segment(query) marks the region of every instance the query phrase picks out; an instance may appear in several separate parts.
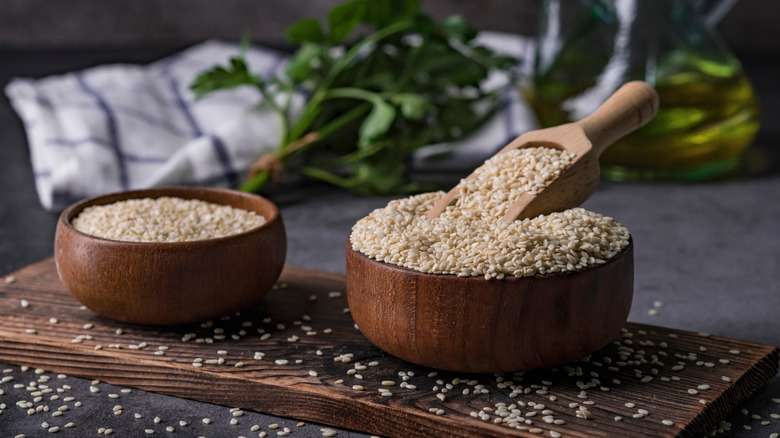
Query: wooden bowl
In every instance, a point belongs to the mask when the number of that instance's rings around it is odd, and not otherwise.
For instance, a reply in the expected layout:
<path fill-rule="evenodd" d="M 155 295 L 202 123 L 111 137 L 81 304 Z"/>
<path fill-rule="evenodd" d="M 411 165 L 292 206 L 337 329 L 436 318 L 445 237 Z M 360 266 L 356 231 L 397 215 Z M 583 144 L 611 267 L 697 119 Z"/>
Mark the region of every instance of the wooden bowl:
<path fill-rule="evenodd" d="M 529 370 L 560 365 L 579 359 L 604 347 L 618 335 L 627 320 L 633 297 L 633 246 L 631 240 L 628 246 L 605 264 L 579 271 L 526 277 L 507 277 L 501 280 L 424 273 L 374 260 L 347 246 L 347 296 L 351 313 L 359 329 L 373 344 L 390 354 L 418 365 L 459 372 L 490 373 Z"/>
<path fill-rule="evenodd" d="M 169 325 L 201 321 L 238 311 L 256 302 L 269 291 L 278 278 L 286 257 L 286 237 L 281 215 L 273 202 L 259 196 L 226 189 L 191 187 L 173 187 L 121 192 L 79 202 L 66 209 L 59 217 L 55 238 L 55 260 L 59 277 L 78 300 L 96 313 L 120 321 L 144 324 Z M 88 206 L 108 204 L 123 200 L 172 196 L 188 199 L 196 199 L 253 211 L 265 217 L 267 223 L 250 231 L 225 237 L 187 242 L 130 242 L 104 239 L 77 231 L 70 221 Z"/>

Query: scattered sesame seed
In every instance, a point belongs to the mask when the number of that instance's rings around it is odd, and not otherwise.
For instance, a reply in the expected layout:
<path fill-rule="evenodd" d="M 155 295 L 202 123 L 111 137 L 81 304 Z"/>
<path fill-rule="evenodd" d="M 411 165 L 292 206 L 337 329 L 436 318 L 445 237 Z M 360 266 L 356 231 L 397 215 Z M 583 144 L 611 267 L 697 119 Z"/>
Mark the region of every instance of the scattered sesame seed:
<path fill-rule="evenodd" d="M 674 422 L 670 420 L 662 420 L 662 424 L 666 425 L 667 426 L 673 426 L 674 424 Z"/>

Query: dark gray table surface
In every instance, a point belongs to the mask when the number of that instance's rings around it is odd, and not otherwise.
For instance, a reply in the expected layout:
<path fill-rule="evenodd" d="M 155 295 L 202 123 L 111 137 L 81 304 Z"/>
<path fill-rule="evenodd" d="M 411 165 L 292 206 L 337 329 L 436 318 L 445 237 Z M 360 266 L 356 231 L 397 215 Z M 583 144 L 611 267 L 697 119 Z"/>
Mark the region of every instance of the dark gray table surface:
<path fill-rule="evenodd" d="M 776 171 L 780 144 L 780 87 L 775 82 L 780 75 L 780 62 L 766 57 L 743 56 L 747 72 L 760 94 L 763 106 L 762 131 L 739 176 L 721 181 L 695 184 L 653 183 L 627 184 L 604 182 L 584 207 L 612 216 L 629 228 L 635 241 L 635 296 L 630 320 L 780 346 L 780 174 Z M 249 429 L 256 424 L 273 436 L 277 433 L 266 427 L 274 422 L 293 430 L 290 436 L 321 436 L 320 425 L 306 423 L 303 427 L 295 427 L 299 421 L 246 412 L 237 425 L 231 425 L 229 408 L 134 390 L 123 394 L 118 387 L 100 383 L 101 393 L 89 392 L 90 380 L 71 377 L 61 380 L 51 373 L 53 387 L 72 386 L 68 394 L 83 402 L 84 409 L 70 409 L 61 418 L 45 414 L 30 415 L 15 402 L 31 399 L 28 390 L 13 385 L 37 380 L 35 370 L 0 364 L 0 378 L 13 375 L 14 381 L 0 384 L 0 437 L 24 434 L 28 437 L 50 436 L 41 424 L 62 425 L 71 421 L 75 427 L 59 431 L 59 437 L 98 436 L 98 428 L 113 428 L 115 436 L 144 436 L 148 427 L 163 435 L 167 426 L 175 426 L 177 436 L 233 437 L 259 435 Z M 0 104 L 0 276 L 52 255 L 56 214 L 44 211 L 37 200 L 23 127 L 5 98 Z M 325 186 L 291 187 L 272 196 L 281 208 L 289 236 L 288 264 L 341 273 L 345 272 L 344 243 L 353 223 L 391 198 L 359 198 Z M 115 50 L 31 51 L 0 51 L 0 81 L 4 86 L 12 76 L 40 77 L 109 62 L 149 62 L 178 48 Z M 725 437 L 765 437 L 780 430 L 780 420 L 770 416 L 780 413 L 780 404 L 771 400 L 780 398 L 780 376 L 776 378 L 726 418 L 731 430 L 716 434 Z M 368 436 L 340 429 L 337 436 Z M 663 302 L 656 315 L 649 315 L 655 301 Z M 113 415 L 112 407 L 122 404 L 124 415 Z M 48 404 L 53 410 L 65 403 L 51 400 Z M 206 416 L 214 420 L 208 427 L 200 421 Z M 108 398 L 111 393 L 120 395 L 118 399 Z M 163 420 L 156 425 L 155 415 Z M 183 428 L 178 421 L 190 423 Z M 134 412 L 144 417 L 136 420 Z"/>

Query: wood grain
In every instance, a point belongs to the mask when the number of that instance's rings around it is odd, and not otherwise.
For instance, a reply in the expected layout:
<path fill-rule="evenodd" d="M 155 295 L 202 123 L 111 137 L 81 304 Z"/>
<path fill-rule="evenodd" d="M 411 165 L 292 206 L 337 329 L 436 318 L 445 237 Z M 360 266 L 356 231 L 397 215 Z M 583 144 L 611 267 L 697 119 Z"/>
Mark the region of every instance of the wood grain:
<path fill-rule="evenodd" d="M 204 324 L 164 327 L 134 325 L 106 319 L 80 307 L 58 279 L 51 258 L 13 274 L 15 282 L 0 282 L 0 362 L 31 366 L 155 392 L 317 422 L 387 436 L 421 437 L 442 436 L 540 436 L 494 423 L 494 411 L 485 422 L 469 414 L 502 403 L 526 403 L 521 412 L 531 412 L 530 402 L 542 404 L 565 424 L 545 424 L 541 414 L 525 417 L 546 436 L 554 430 L 566 437 L 624 436 L 630 437 L 702 436 L 732 409 L 778 372 L 778 350 L 770 346 L 652 326 L 629 323 L 617 340 L 584 361 L 553 369 L 504 375 L 437 372 L 396 359 L 380 351 L 356 330 L 347 312 L 343 276 L 289 267 L 282 274 L 280 286 L 254 307 L 238 315 Z M 443 401 L 435 396 L 437 380 L 453 385 Z M 591 419 L 577 418 L 570 402 L 589 408 Z M 195 357 L 207 361 L 223 359 L 224 363 L 193 366 Z M 692 396 L 687 390 L 706 383 L 711 387 Z M 415 389 L 401 387 L 403 371 Z M 360 364 L 362 380 L 347 371 Z M 644 418 L 632 418 L 639 408 L 651 412 Z M 585 399 L 579 397 L 582 385 L 592 385 Z M 389 388 L 394 395 L 382 398 L 377 389 Z M 333 360 L 347 354 L 353 354 L 350 363 Z M 153 354 L 162 345 L 167 346 L 164 357 Z M 521 394 L 510 398 L 511 387 L 522 388 Z M 396 386 L 382 387 L 382 380 L 394 380 Z M 255 352 L 266 353 L 263 360 L 253 360 Z M 474 395 L 481 384 L 488 393 Z M 673 427 L 661 424 L 664 419 L 675 421 Z M 643 384 L 641 376 L 653 376 L 653 380 Z M 672 371 L 679 361 L 685 365 L 682 370 Z M 363 391 L 352 390 L 352 385 L 363 385 Z M 30 304 L 26 308 L 19 305 L 23 298 Z M 280 366 L 274 361 L 283 359 L 289 362 Z M 628 401 L 637 404 L 633 409 L 625 406 Z M 443 416 L 428 411 L 442 409 Z"/>
<path fill-rule="evenodd" d="M 565 364 L 601 349 L 619 334 L 627 321 L 633 297 L 633 245 L 630 240 L 628 246 L 604 264 L 577 271 L 522 277 L 509 276 L 501 280 L 425 273 L 374 260 L 347 245 L 346 283 L 348 300 L 353 317 L 364 335 L 382 350 L 412 363 L 451 371 L 489 373 L 538 369 Z"/>

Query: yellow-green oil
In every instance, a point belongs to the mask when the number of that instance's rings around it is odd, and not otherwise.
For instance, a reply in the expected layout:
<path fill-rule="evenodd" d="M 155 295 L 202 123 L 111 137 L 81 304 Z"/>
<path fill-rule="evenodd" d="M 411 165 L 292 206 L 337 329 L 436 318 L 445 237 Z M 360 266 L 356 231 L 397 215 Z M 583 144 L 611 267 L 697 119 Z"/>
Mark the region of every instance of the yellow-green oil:
<path fill-rule="evenodd" d="M 619 181 L 654 180 L 696 181 L 714 178 L 728 172 L 738 164 L 741 152 L 751 144 L 759 128 L 759 107 L 751 86 L 738 64 L 725 65 L 721 64 L 696 63 L 696 69 L 688 69 L 664 76 L 655 84 L 660 100 L 659 112 L 650 123 L 608 147 L 604 152 L 600 161 L 603 177 Z M 532 87 L 525 89 L 526 97 L 543 126 L 554 126 L 571 121 L 562 103 L 585 91 L 593 83 L 582 85 L 537 79 Z"/>

